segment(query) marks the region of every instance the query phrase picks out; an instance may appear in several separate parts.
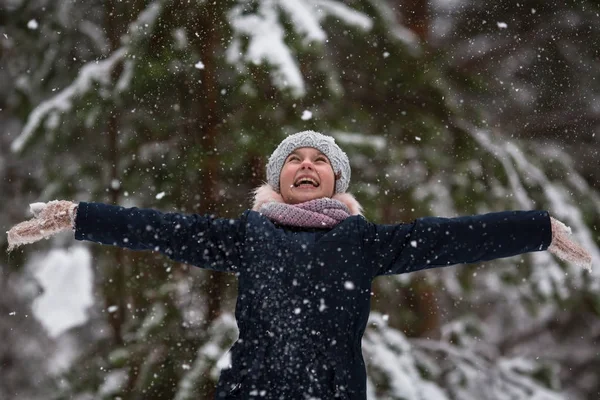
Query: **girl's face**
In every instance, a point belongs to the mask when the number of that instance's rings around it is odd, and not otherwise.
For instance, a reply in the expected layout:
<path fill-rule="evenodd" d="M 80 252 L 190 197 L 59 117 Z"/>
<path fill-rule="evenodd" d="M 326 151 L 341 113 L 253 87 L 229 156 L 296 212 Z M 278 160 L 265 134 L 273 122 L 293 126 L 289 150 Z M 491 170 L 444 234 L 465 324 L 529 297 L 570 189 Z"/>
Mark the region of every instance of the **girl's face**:
<path fill-rule="evenodd" d="M 295 204 L 319 198 L 334 196 L 335 181 L 335 177 L 331 163 L 325 155 L 315 148 L 304 147 L 297 149 L 288 155 L 281 170 L 280 179 L 280 190 L 284 201 L 289 204 Z"/>

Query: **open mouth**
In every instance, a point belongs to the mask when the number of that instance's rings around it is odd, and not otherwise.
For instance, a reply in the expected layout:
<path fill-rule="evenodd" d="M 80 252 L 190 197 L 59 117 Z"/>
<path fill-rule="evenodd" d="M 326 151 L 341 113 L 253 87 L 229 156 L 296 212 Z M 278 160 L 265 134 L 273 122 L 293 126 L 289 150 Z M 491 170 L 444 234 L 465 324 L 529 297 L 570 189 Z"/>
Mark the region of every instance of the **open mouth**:
<path fill-rule="evenodd" d="M 313 179 L 308 177 L 301 177 L 301 178 L 294 182 L 294 187 L 318 187 L 319 183 Z"/>

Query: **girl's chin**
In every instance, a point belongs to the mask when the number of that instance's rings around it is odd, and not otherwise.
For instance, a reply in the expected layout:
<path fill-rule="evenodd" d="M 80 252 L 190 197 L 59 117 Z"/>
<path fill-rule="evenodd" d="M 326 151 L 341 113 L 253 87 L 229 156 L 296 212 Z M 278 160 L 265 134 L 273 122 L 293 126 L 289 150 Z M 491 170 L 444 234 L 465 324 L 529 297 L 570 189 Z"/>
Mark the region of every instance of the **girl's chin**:
<path fill-rule="evenodd" d="M 301 193 L 296 193 L 291 199 L 290 203 L 294 204 L 308 201 L 324 197 L 322 194 L 316 193 L 305 193 L 299 194 Z"/>

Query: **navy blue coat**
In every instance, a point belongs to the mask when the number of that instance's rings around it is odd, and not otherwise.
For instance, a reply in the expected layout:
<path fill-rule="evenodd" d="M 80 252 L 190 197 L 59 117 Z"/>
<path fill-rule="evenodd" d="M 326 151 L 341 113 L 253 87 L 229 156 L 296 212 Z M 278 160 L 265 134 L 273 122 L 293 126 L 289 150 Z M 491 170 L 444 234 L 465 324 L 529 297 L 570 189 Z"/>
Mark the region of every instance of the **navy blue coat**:
<path fill-rule="evenodd" d="M 332 229 L 304 229 L 276 225 L 258 212 L 246 211 L 237 219 L 224 219 L 207 216 L 164 213 L 150 209 L 126 208 L 96 203 L 81 202 L 78 207 L 75 238 L 138 250 L 159 251 L 177 261 L 215 270 L 236 273 L 239 280 L 236 310 L 239 338 L 231 349 L 232 367 L 222 371 L 216 394 L 217 399 L 246 399 L 260 397 L 267 399 L 335 398 L 359 400 L 366 399 L 366 372 L 361 350 L 361 341 L 370 311 L 371 283 L 376 276 L 398 274 L 461 263 L 472 263 L 516 255 L 527 252 L 545 250 L 551 242 L 550 215 L 545 211 L 512 211 L 454 218 L 423 217 L 406 224 L 374 224 L 359 216 L 350 217 Z"/>

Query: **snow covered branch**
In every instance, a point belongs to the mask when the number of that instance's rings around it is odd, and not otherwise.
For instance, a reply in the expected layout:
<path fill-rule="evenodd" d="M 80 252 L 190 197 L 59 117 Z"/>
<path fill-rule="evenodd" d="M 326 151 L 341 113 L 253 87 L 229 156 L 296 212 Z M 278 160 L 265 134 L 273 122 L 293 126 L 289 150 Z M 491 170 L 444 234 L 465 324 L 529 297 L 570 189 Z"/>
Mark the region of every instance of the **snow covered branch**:
<path fill-rule="evenodd" d="M 523 400 L 534 398 L 540 400 L 558 400 L 563 398 L 561 394 L 543 385 L 531 377 L 546 367 L 537 362 L 523 358 L 492 358 L 479 352 L 472 346 L 459 347 L 446 342 L 426 339 L 408 339 L 401 332 L 389 327 L 380 314 L 371 313 L 370 323 L 363 340 L 366 360 L 374 360 L 369 377 L 378 381 L 372 382 L 371 386 L 385 387 L 385 393 L 378 393 L 389 398 L 400 398 L 409 400 L 448 399 L 474 400 L 484 398 Z"/>
<path fill-rule="evenodd" d="M 286 43 L 285 38 L 287 34 L 281 23 L 282 10 L 291 21 L 295 33 L 302 37 L 304 45 L 308 46 L 314 43 L 324 44 L 328 38 L 321 25 L 321 21 L 328 16 L 334 16 L 349 25 L 366 31 L 372 28 L 372 20 L 364 14 L 352 9 L 340 2 L 328 0 L 310 0 L 296 1 L 286 0 L 270 1 L 263 0 L 260 4 L 256 13 L 248 14 L 244 6 L 240 5 L 233 7 L 228 14 L 229 22 L 233 30 L 233 39 L 227 51 L 227 61 L 237 67 L 240 72 L 246 72 L 245 63 L 259 65 L 264 62 L 273 67 L 272 76 L 273 84 L 280 89 L 290 89 L 293 95 L 299 97 L 304 95 L 306 91 L 303 78 L 292 51 Z M 245 39 L 249 40 L 247 48 L 243 50 L 242 45 Z"/>
<path fill-rule="evenodd" d="M 157 19 L 164 1 L 155 1 L 148 5 L 129 26 L 127 35 L 123 36 L 122 40 L 123 46 L 116 50 L 107 59 L 93 61 L 86 64 L 80 70 L 76 79 L 68 86 L 52 97 L 38 105 L 29 115 L 24 128 L 11 145 L 11 151 L 21 152 L 32 136 L 46 118 L 46 128 L 52 129 L 57 128 L 62 114 L 72 109 L 74 101 L 92 90 L 95 82 L 103 86 L 108 87 L 112 80 L 111 75 L 116 66 L 123 60 L 130 51 L 137 37 L 145 36 Z M 124 71 L 116 85 L 117 92 L 124 92 L 132 78 L 133 62 L 129 60 L 125 65 Z"/>
<path fill-rule="evenodd" d="M 113 53 L 110 57 L 104 60 L 91 62 L 83 66 L 74 82 L 60 92 L 55 96 L 39 104 L 30 114 L 26 124 L 21 133 L 11 144 L 11 150 L 14 152 L 20 152 L 33 135 L 35 131 L 41 124 L 44 118 L 49 117 L 49 128 L 54 128 L 58 125 L 59 113 L 69 111 L 72 107 L 74 99 L 81 96 L 90 90 L 95 82 L 108 85 L 110 81 L 110 74 L 119 61 L 123 59 L 126 53 L 126 49 L 122 48 Z"/>

